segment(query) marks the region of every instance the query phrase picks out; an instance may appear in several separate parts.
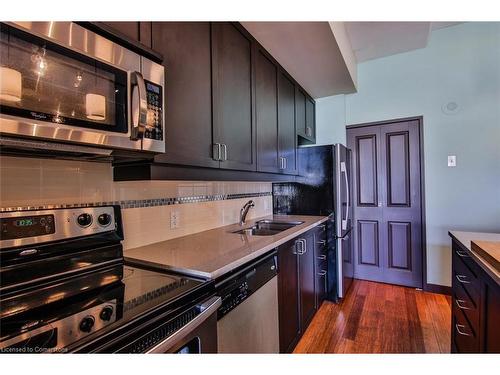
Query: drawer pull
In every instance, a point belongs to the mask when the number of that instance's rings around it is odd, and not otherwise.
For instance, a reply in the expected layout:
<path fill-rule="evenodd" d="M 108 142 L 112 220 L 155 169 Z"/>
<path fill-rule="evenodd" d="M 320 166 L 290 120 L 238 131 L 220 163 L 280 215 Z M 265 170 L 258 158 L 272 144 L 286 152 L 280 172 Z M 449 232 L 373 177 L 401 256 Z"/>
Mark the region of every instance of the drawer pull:
<path fill-rule="evenodd" d="M 318 275 L 319 276 L 325 276 L 327 273 L 327 271 L 323 270 L 319 272 Z"/>
<path fill-rule="evenodd" d="M 464 251 L 456 250 L 457 255 L 463 258 L 469 258 L 469 255 Z"/>
<path fill-rule="evenodd" d="M 326 244 L 326 240 L 320 240 L 316 243 L 320 245 L 325 245 Z"/>
<path fill-rule="evenodd" d="M 455 323 L 456 330 L 460 335 L 467 336 L 471 336 L 471 334 L 461 331 L 461 327 L 463 329 L 467 328 L 465 326 L 457 323 L 456 325 Z"/>
<path fill-rule="evenodd" d="M 318 254 L 317 259 L 322 260 L 326 260 L 326 255 L 319 255 Z"/>
<path fill-rule="evenodd" d="M 467 277 L 468 276 L 462 275 L 457 274 L 456 277 L 457 280 L 461 283 L 466 284 L 470 284 L 470 281 L 466 281 Z"/>
<path fill-rule="evenodd" d="M 463 310 L 470 310 L 470 308 L 463 305 L 467 304 L 466 303 L 466 301 L 459 299 L 455 299 L 455 302 L 458 307 Z"/>

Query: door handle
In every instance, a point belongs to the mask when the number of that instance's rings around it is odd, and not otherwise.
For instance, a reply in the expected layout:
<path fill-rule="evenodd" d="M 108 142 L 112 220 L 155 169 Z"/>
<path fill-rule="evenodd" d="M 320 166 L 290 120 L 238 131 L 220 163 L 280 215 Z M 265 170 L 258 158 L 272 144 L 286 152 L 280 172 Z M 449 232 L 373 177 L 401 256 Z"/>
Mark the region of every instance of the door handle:
<path fill-rule="evenodd" d="M 132 123 L 130 139 L 133 140 L 137 140 L 142 139 L 144 134 L 147 123 L 147 109 L 146 88 L 144 80 L 142 74 L 138 72 L 133 72 L 130 79 L 132 87 L 136 87 L 137 91 L 132 90 L 132 101 L 134 101 L 134 93 L 136 93 L 138 102 L 137 122 L 132 119 Z M 131 106 L 131 111 L 135 113 L 133 102 Z"/>
<path fill-rule="evenodd" d="M 456 330 L 460 335 L 467 336 L 471 336 L 471 334 L 461 331 L 461 329 L 465 329 L 466 327 L 463 325 L 456 323 L 455 326 Z"/>
<path fill-rule="evenodd" d="M 222 157 L 222 161 L 227 161 L 228 159 L 227 149 L 227 145 L 226 144 L 222 144 L 222 151 L 223 155 Z"/>
<path fill-rule="evenodd" d="M 195 330 L 198 327 L 212 315 L 212 314 L 217 312 L 217 310 L 221 305 L 221 298 L 214 296 L 204 302 L 198 306 L 201 311 L 199 315 L 192 320 L 177 331 L 147 351 L 147 353 L 164 353 L 179 341 Z"/>
<path fill-rule="evenodd" d="M 307 240 L 303 239 L 301 239 L 302 243 L 302 254 L 299 255 L 304 255 L 307 251 Z"/>
<path fill-rule="evenodd" d="M 470 310 L 470 308 L 465 306 L 464 306 L 466 302 L 466 301 L 458 299 L 455 299 L 455 302 L 458 307 L 463 310 Z"/>
<path fill-rule="evenodd" d="M 467 258 L 470 256 L 464 251 L 456 250 L 457 255 L 463 258 Z"/>
<path fill-rule="evenodd" d="M 213 159 L 217 161 L 221 161 L 221 144 L 219 143 L 214 143 L 213 146 Z"/>
<path fill-rule="evenodd" d="M 456 279 L 461 283 L 468 284 L 471 282 L 466 280 L 467 278 L 467 276 L 463 275 L 456 274 Z"/>

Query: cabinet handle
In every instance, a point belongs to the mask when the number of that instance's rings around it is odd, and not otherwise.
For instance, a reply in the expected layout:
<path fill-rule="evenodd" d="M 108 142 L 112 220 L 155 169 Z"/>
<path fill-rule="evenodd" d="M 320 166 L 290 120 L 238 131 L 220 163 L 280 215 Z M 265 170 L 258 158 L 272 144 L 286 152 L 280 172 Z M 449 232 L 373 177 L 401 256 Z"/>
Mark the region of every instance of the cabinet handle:
<path fill-rule="evenodd" d="M 302 239 L 303 243 L 303 251 L 301 255 L 305 254 L 307 251 L 307 243 L 306 239 Z"/>
<path fill-rule="evenodd" d="M 223 155 L 222 160 L 223 161 L 227 161 L 228 159 L 227 146 L 226 144 L 222 144 Z"/>
<path fill-rule="evenodd" d="M 217 161 L 221 161 L 221 144 L 219 143 L 214 143 L 213 146 L 213 159 Z"/>
<path fill-rule="evenodd" d="M 284 167 L 283 157 L 278 158 L 280 159 L 280 169 L 282 169 L 283 171 Z"/>
<path fill-rule="evenodd" d="M 458 275 L 457 273 L 456 278 L 460 283 L 468 284 L 471 282 L 466 280 L 467 278 L 467 276 L 463 275 Z"/>
<path fill-rule="evenodd" d="M 465 304 L 466 302 L 466 301 L 458 299 L 455 299 L 455 302 L 458 307 L 463 310 L 469 310 L 471 309 L 461 304 Z"/>
<path fill-rule="evenodd" d="M 320 245 L 325 245 L 326 244 L 326 240 L 320 240 L 316 243 Z"/>
<path fill-rule="evenodd" d="M 324 276 L 328 273 L 327 272 L 326 270 L 320 270 L 322 271 L 318 272 L 318 276 Z"/>
<path fill-rule="evenodd" d="M 458 250 L 456 250 L 457 255 L 463 258 L 469 258 L 469 256 L 466 252 Z"/>
<path fill-rule="evenodd" d="M 306 136 L 311 136 L 312 133 L 311 128 L 312 127 L 307 126 L 306 129 Z"/>
<path fill-rule="evenodd" d="M 319 255 L 318 254 L 317 259 L 322 260 L 326 260 L 326 255 Z"/>
<path fill-rule="evenodd" d="M 287 158 L 285 157 L 283 157 L 284 166 L 283 169 L 286 170 L 287 168 Z"/>
<path fill-rule="evenodd" d="M 472 335 L 465 332 L 461 331 L 461 327 L 463 329 L 467 328 L 465 326 L 457 323 L 455 324 L 456 330 L 460 335 L 466 336 L 470 336 Z"/>

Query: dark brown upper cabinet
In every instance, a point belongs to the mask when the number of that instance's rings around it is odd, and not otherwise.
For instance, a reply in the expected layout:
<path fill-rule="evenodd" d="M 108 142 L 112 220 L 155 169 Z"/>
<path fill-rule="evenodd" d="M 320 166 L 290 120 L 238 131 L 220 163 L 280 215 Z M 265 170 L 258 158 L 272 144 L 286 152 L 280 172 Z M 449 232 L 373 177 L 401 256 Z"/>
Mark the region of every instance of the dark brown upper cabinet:
<path fill-rule="evenodd" d="M 306 123 L 305 134 L 308 139 L 309 137 L 309 139 L 311 143 L 315 143 L 316 134 L 315 117 L 315 102 L 312 98 L 308 97 L 306 97 Z"/>
<path fill-rule="evenodd" d="M 280 71 L 278 77 L 278 132 L 279 160 L 280 169 L 282 173 L 294 175 L 297 174 L 297 164 L 296 153 L 297 141 L 295 119 L 295 87 L 293 82 L 290 78 L 284 71 Z"/>
<path fill-rule="evenodd" d="M 224 22 L 212 24 L 212 81 L 214 153 L 214 159 L 221 159 L 220 167 L 227 169 L 256 171 L 256 141 L 255 121 L 253 113 L 255 98 L 253 87 L 254 71 L 254 63 L 253 42 L 251 37 L 240 25 L 235 23 Z"/>
<path fill-rule="evenodd" d="M 279 173 L 280 169 L 284 169 L 284 164 L 283 159 L 279 157 L 278 126 L 278 67 L 271 58 L 264 50 L 257 48 L 255 54 L 255 65 L 256 105 L 255 110 L 257 141 L 257 170 L 263 172 L 270 172 Z"/>
<path fill-rule="evenodd" d="M 148 47 L 152 48 L 151 42 L 152 38 L 151 31 L 152 26 L 152 22 L 123 22 L 111 21 L 109 22 L 102 22 L 102 24 L 109 26 L 113 30 L 133 40 L 141 43 Z"/>
<path fill-rule="evenodd" d="M 315 144 L 315 104 L 314 100 L 305 93 L 301 88 L 297 87 L 296 90 L 296 119 L 298 142 L 299 145 L 311 144 Z"/>
<path fill-rule="evenodd" d="M 219 167 L 219 161 L 214 159 L 212 153 L 212 103 L 211 40 L 211 26 L 209 22 L 153 22 L 152 33 L 153 49 L 163 54 L 166 73 L 166 101 L 165 105 L 166 147 L 166 153 L 155 156 L 155 162 L 205 167 Z"/>
<path fill-rule="evenodd" d="M 298 87 L 296 87 L 295 92 L 295 105 L 296 127 L 296 131 L 298 136 L 302 137 L 306 137 L 306 96 L 302 90 Z"/>

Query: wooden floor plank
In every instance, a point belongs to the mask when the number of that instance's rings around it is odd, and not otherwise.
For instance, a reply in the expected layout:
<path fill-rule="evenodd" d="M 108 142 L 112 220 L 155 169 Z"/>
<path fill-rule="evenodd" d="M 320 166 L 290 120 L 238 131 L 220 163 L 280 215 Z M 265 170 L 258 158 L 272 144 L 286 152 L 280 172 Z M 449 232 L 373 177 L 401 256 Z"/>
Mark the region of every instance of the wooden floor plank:
<path fill-rule="evenodd" d="M 338 304 L 324 302 L 296 347 L 293 353 L 450 353 L 450 318 L 451 314 L 450 297 L 409 288 L 361 280 L 355 280 L 344 300 Z"/>

